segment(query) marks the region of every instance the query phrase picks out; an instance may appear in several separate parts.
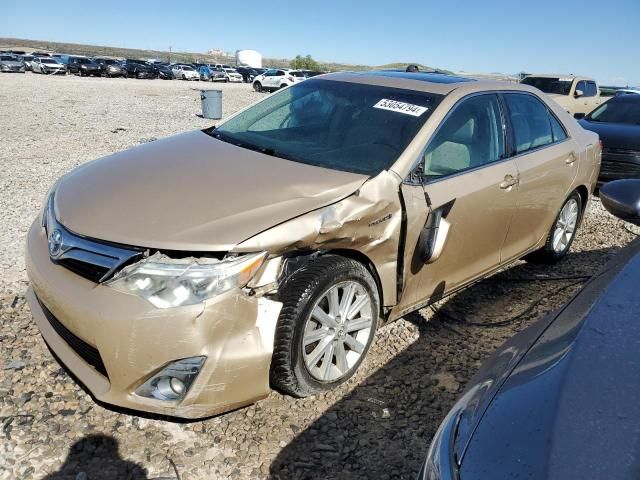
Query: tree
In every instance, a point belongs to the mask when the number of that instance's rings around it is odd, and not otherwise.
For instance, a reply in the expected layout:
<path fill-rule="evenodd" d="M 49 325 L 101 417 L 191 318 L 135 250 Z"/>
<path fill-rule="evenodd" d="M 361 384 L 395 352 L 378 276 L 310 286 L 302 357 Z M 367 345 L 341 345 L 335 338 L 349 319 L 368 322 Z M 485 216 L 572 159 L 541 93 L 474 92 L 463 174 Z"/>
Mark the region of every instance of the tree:
<path fill-rule="evenodd" d="M 315 71 L 320 70 L 320 65 L 309 55 L 303 56 L 298 54 L 290 63 L 291 68 L 296 69 L 311 70 Z"/>

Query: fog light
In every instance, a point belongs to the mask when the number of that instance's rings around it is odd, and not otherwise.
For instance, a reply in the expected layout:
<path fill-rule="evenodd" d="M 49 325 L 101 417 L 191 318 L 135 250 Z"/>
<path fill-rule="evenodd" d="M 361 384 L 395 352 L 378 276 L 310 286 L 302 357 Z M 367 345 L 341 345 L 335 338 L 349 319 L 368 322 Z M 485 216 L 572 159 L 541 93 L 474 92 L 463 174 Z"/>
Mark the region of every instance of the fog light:
<path fill-rule="evenodd" d="M 163 368 L 147 380 L 142 386 L 137 389 L 135 393 L 140 396 L 166 401 L 181 400 L 187 393 L 193 381 L 194 381 L 203 365 L 206 357 L 198 356 L 179 360 L 171 363 Z"/>

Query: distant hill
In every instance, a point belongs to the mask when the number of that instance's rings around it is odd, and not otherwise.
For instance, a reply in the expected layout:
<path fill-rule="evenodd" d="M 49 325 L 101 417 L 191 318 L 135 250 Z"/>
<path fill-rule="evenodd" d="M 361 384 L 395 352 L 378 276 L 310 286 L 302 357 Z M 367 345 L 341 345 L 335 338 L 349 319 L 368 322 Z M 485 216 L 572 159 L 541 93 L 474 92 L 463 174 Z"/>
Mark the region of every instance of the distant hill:
<path fill-rule="evenodd" d="M 0 38 L 0 50 L 14 49 L 28 51 L 43 51 L 53 53 L 61 53 L 91 56 L 100 56 L 120 58 L 157 59 L 174 62 L 183 62 L 218 63 L 235 64 L 235 57 L 192 52 L 172 52 L 156 50 L 150 50 L 66 43 L 38 40 L 10 38 Z M 321 67 L 328 71 L 359 71 L 377 69 L 405 68 L 409 63 L 394 63 L 376 66 L 357 64 L 357 65 L 332 62 L 320 62 Z M 291 59 L 265 58 L 262 65 L 276 67 L 288 67 Z M 422 70 L 435 70 L 445 73 L 452 72 L 418 64 Z"/>

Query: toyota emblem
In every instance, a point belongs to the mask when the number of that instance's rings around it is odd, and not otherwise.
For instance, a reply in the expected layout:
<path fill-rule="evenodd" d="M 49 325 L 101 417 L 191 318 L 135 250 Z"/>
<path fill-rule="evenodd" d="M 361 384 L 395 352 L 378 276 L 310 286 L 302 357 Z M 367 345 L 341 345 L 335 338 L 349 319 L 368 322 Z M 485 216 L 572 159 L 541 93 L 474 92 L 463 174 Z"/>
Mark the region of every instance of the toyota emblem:
<path fill-rule="evenodd" d="M 54 257 L 60 254 L 62 249 L 63 244 L 63 240 L 61 231 L 55 228 L 50 234 L 48 240 L 48 248 L 50 256 Z"/>

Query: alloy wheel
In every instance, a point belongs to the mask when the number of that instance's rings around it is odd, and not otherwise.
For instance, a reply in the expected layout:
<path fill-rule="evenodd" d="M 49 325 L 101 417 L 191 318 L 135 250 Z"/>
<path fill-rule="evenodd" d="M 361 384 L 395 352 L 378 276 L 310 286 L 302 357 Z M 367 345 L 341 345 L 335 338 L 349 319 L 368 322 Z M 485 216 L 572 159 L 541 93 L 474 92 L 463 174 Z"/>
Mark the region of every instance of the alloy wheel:
<path fill-rule="evenodd" d="M 370 296 L 362 285 L 354 281 L 346 281 L 332 286 L 316 301 L 306 322 L 302 340 L 302 350 L 305 365 L 309 373 L 314 379 L 325 382 L 332 382 L 350 373 L 360 358 L 364 354 L 372 332 L 372 304 Z"/>
<path fill-rule="evenodd" d="M 553 235 L 553 248 L 556 253 L 561 253 L 565 251 L 570 243 L 575 233 L 578 219 L 579 206 L 576 200 L 572 198 L 565 203 L 558 217 Z"/>

